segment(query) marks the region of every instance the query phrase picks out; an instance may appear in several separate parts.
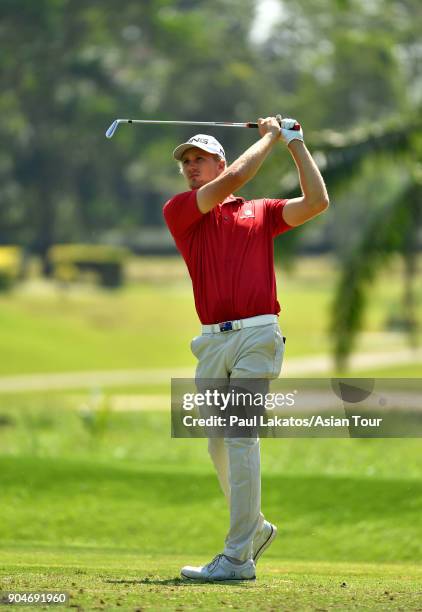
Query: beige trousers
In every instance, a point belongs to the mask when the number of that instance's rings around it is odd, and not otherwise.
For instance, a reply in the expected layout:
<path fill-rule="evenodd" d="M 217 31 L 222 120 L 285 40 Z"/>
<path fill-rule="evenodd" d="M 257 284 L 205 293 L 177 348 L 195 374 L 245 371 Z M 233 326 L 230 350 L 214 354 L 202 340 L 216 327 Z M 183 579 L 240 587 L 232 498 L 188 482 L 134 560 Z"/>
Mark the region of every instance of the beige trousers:
<path fill-rule="evenodd" d="M 254 535 L 262 529 L 264 518 L 261 512 L 261 486 L 259 437 L 246 438 L 208 438 L 208 450 L 216 470 L 220 484 L 228 502 L 230 510 L 230 528 L 225 541 L 224 554 L 242 560 L 252 558 L 252 546 Z M 191 349 L 198 361 L 196 372 L 196 380 L 213 378 L 230 380 L 259 378 L 269 380 L 279 377 L 284 351 L 283 338 L 277 323 L 273 323 L 234 331 L 205 334 L 194 338 L 191 343 Z"/>

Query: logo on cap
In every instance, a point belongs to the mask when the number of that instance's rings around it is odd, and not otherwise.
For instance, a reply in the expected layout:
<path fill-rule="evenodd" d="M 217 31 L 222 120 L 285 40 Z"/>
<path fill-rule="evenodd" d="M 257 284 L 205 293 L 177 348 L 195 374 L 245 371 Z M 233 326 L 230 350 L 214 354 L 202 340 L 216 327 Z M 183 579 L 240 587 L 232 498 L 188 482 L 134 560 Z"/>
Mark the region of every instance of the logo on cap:
<path fill-rule="evenodd" d="M 191 137 L 188 142 L 191 143 L 196 142 L 200 142 L 204 144 L 208 144 L 208 139 L 203 138 Z"/>
<path fill-rule="evenodd" d="M 217 154 L 225 160 L 225 153 L 223 148 L 219 142 L 212 136 L 209 136 L 205 134 L 197 134 L 189 139 L 188 141 L 180 145 L 173 151 L 173 155 L 177 160 L 181 161 L 181 157 L 184 151 L 191 147 L 189 146 L 195 147 L 196 146 L 210 153 Z"/>

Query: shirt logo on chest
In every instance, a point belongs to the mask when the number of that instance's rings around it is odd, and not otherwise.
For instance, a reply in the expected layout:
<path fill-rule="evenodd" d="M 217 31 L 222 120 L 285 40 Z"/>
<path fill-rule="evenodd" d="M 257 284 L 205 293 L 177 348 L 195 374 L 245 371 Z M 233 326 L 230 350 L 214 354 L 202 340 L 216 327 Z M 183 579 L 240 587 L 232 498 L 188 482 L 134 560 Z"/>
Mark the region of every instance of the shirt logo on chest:
<path fill-rule="evenodd" d="M 254 218 L 255 216 L 252 210 L 251 209 L 247 209 L 243 211 L 242 212 L 240 216 L 241 219 Z"/>

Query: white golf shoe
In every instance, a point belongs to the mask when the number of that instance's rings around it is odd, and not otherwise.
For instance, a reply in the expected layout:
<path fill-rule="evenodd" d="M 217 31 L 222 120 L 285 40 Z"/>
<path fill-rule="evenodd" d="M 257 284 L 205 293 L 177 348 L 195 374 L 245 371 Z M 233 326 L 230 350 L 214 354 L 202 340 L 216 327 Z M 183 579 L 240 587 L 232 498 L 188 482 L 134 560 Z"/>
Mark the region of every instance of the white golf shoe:
<path fill-rule="evenodd" d="M 254 537 L 253 544 L 253 560 L 256 565 L 259 558 L 267 549 L 272 543 L 276 537 L 277 533 L 277 529 L 276 526 L 265 520 L 264 522 L 263 529 Z"/>
<path fill-rule="evenodd" d="M 195 567 L 189 566 L 182 567 L 181 573 L 182 577 L 193 580 L 210 581 L 208 582 L 221 581 L 236 581 L 255 580 L 256 576 L 255 571 L 255 563 L 250 559 L 241 564 L 232 563 L 224 554 L 218 554 L 211 562 L 204 566 Z"/>

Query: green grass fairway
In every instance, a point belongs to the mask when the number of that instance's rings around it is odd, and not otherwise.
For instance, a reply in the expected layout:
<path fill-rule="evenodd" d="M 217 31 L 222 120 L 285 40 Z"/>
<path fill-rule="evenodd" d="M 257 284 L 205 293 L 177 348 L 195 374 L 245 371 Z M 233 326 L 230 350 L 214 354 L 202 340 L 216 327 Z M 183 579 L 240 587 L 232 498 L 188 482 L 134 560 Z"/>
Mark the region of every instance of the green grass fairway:
<path fill-rule="evenodd" d="M 72 608 L 82 610 L 158 610 L 162 611 L 246 609 L 275 611 L 286 610 L 420 610 L 421 568 L 411 564 L 399 564 L 395 565 L 261 560 L 259 579 L 253 583 L 232 585 L 187 583 L 178 578 L 179 568 L 187 561 L 184 556 L 151 555 L 125 550 L 99 550 L 73 547 L 64 551 L 49 547 L 44 549 L 2 550 L 2 568 L 0 572 L 3 589 L 22 591 L 32 588 L 62 591 L 69 594 Z M 189 560 L 200 563 L 203 559 L 196 557 Z M 41 609 L 31 605 L 30 609 Z M 0 607 L 10 610 L 10 606 Z"/>
<path fill-rule="evenodd" d="M 258 565 L 258 580 L 253 584 L 224 585 L 184 583 L 179 577 L 181 565 L 207 562 L 222 549 L 229 514 L 206 451 L 206 440 L 172 440 L 169 436 L 169 415 L 165 412 L 100 412 L 89 415 L 74 408 L 66 394 L 3 396 L 0 400 L 0 559 L 0 590 L 62 590 L 71 594 L 71 605 L 80 610 L 219 610 L 227 608 L 269 610 L 420 610 L 422 583 L 422 496 L 421 441 L 416 439 L 282 439 L 262 441 L 263 488 L 263 512 L 279 526 L 279 536 Z"/>
<path fill-rule="evenodd" d="M 189 557 L 212 557 L 222 546 L 228 519 L 228 512 L 213 473 L 204 470 L 196 471 L 189 465 L 184 470 L 181 461 L 170 466 L 147 466 L 53 458 L 13 458 L 2 458 L 0 463 L 2 499 L 0 538 L 3 545 L 48 545 L 132 548 L 143 554 L 185 555 Z M 294 469 L 286 473 L 263 474 L 263 510 L 280 527 L 281 535 L 267 556 L 283 559 L 302 560 L 382 562 L 414 562 L 422 558 L 420 535 L 422 531 L 422 482 L 412 478 L 382 478 L 366 476 L 299 473 Z"/>
<path fill-rule="evenodd" d="M 109 292 L 97 288 L 80 286 L 66 290 L 51 282 L 37 282 L 19 287 L 12 294 L 0 294 L 0 320 L 3 326 L 0 341 L 0 375 L 32 373 L 95 370 L 155 368 L 168 368 L 195 365 L 189 349 L 191 338 L 199 333 L 199 324 L 193 303 L 192 288 L 182 260 L 173 258 L 167 261 L 140 258 L 136 265 L 142 273 L 137 284 L 130 283 L 120 290 Z M 332 260 L 325 258 L 304 258 L 298 260 L 292 274 L 280 269 L 276 272 L 281 307 L 280 324 L 287 339 L 286 359 L 297 356 L 327 354 L 331 348 L 327 331 L 329 324 L 329 307 L 332 299 L 337 270 Z M 389 316 L 400 311 L 401 288 L 402 280 L 398 266 L 388 271 L 374 286 L 364 326 L 364 333 L 359 339 L 356 350 L 392 352 L 406 346 L 402 333 L 386 333 L 385 323 Z"/>
<path fill-rule="evenodd" d="M 207 454 L 205 440 L 170 439 L 169 380 L 147 380 L 132 388 L 121 383 L 113 391 L 87 390 L 87 383 L 72 391 L 0 393 L 0 591 L 65 591 L 71 595 L 71 610 L 267 610 L 279 611 L 334 610 L 422 610 L 422 448 L 420 439 L 268 439 L 262 440 L 263 511 L 279 528 L 279 536 L 259 563 L 257 583 L 230 585 L 184 583 L 179 577 L 181 565 L 206 563 L 221 550 L 228 525 L 228 510 Z M 142 277 L 139 285 L 130 284 L 116 293 L 81 286 L 67 292 L 48 282 L 19 288 L 15 293 L 0 296 L 0 375 L 52 372 L 184 367 L 194 365 L 188 342 L 199 331 L 189 283 L 178 264 L 172 266 L 173 280 L 163 266 Z M 287 358 L 328 353 L 327 312 L 335 276 L 333 265 L 326 261 L 302 260 L 293 276 L 279 274 L 283 332 L 287 335 Z M 404 346 L 401 335 L 385 333 L 385 318 L 396 309 L 400 299 L 399 276 L 394 272 L 379 285 L 371 303 L 358 350 L 391 352 Z M 420 376 L 417 363 L 380 368 L 372 372 L 389 376 Z M 141 411 L 134 410 L 129 393 L 148 396 L 149 405 Z"/>

